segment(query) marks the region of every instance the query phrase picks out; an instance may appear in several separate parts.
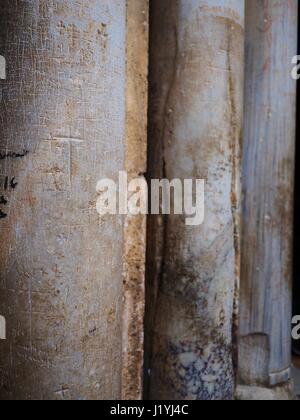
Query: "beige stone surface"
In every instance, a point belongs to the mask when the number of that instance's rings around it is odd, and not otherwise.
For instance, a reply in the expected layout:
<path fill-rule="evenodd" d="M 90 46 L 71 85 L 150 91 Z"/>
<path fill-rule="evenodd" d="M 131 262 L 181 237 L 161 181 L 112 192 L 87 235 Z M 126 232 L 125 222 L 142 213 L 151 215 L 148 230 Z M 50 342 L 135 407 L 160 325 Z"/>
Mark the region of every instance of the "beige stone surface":
<path fill-rule="evenodd" d="M 145 294 L 145 269 L 146 247 L 146 215 L 133 216 L 129 215 L 125 217 L 124 240 L 124 292 L 123 315 L 123 361 L 122 384 L 122 399 L 127 400 L 136 400 L 142 398 L 143 390 L 144 342 Z M 125 165 L 129 181 L 140 177 L 144 179 L 147 163 L 147 120 L 148 98 L 148 77 L 149 13 L 149 0 L 127 0 L 127 69 L 126 92 L 126 128 Z"/>
<path fill-rule="evenodd" d="M 132 338 L 132 326 L 128 318 L 124 321 L 123 312 L 123 290 L 124 217 L 99 216 L 96 211 L 96 185 L 99 179 L 106 178 L 118 179 L 118 170 L 133 169 L 138 159 L 134 160 L 126 144 L 126 136 L 136 141 L 138 134 L 135 127 L 128 136 L 125 123 L 131 123 L 126 110 L 126 79 L 128 75 L 127 60 L 127 23 L 136 21 L 128 14 L 127 3 L 122 0 L 30 0 L 18 1 L 2 0 L 0 6 L 0 50 L 7 60 L 7 76 L 1 108 L 0 168 L 1 194 L 8 203 L 0 205 L 5 216 L 0 221 L 0 312 L 7 320 L 7 340 L 0 343 L 0 399 L 120 399 L 127 385 L 122 382 L 122 369 L 130 364 L 122 355 L 124 339 L 122 335 L 124 322 Z M 142 252 L 137 251 L 140 267 L 137 271 L 138 292 L 137 315 L 139 322 L 142 312 L 143 267 Z M 147 8 L 144 14 L 139 14 L 136 23 L 141 35 L 141 49 L 146 41 Z M 133 392 L 140 393 L 141 383 L 140 375 L 142 354 L 134 355 L 130 340 L 128 349 L 139 371 L 139 380 Z M 143 95 L 141 115 L 142 135 L 145 129 L 145 86 L 142 86 Z M 131 316 L 136 307 L 128 301 L 133 294 L 127 289 L 125 302 Z M 135 245 L 127 242 L 127 251 L 131 258 Z M 139 353 L 141 350 L 141 324 L 138 328 Z M 142 137 L 140 153 L 143 157 L 146 146 Z M 141 231 L 138 246 L 143 251 L 143 235 Z M 145 171 L 145 158 L 137 171 Z M 139 86 L 146 81 L 143 73 Z M 135 242 L 135 232 L 128 235 Z M 130 282 L 136 279 L 129 273 Z M 138 4 L 128 1 L 130 7 Z"/>

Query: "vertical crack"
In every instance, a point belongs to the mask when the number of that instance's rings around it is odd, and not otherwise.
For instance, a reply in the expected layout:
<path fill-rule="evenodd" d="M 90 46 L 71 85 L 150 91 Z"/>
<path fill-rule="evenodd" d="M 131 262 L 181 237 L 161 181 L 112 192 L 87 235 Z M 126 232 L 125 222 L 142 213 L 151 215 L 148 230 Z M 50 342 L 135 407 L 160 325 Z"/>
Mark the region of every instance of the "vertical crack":
<path fill-rule="evenodd" d="M 231 152 L 232 177 L 231 182 L 231 206 L 233 225 L 235 260 L 235 275 L 234 294 L 232 320 L 232 343 L 233 349 L 232 353 L 233 363 L 233 367 L 236 375 L 237 374 L 238 360 L 238 340 L 239 318 L 239 305 L 240 275 L 240 263 L 241 251 L 239 226 L 240 228 L 239 202 L 240 184 L 239 173 L 240 161 L 239 163 L 240 149 L 240 137 L 237 108 L 235 97 L 235 90 L 231 54 L 233 46 L 232 45 L 232 39 L 233 33 L 230 25 L 228 28 L 228 44 L 227 48 L 228 70 L 228 82 L 230 118 L 230 130 Z"/>

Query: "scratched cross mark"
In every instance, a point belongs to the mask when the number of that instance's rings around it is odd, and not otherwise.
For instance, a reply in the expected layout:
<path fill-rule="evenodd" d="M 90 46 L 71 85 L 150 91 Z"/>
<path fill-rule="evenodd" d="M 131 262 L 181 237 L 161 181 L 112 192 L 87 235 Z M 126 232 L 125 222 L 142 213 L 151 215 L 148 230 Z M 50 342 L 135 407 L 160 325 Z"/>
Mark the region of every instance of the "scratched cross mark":
<path fill-rule="evenodd" d="M 9 178 L 11 177 L 6 176 L 4 180 L 3 187 L 4 191 L 13 190 L 17 187 L 18 183 L 15 181 L 15 177 Z M 8 202 L 7 198 L 3 195 L 1 195 L 0 198 L 0 205 L 6 206 L 8 203 Z M 7 213 L 5 213 L 0 207 L 0 219 L 4 219 L 7 217 Z"/>

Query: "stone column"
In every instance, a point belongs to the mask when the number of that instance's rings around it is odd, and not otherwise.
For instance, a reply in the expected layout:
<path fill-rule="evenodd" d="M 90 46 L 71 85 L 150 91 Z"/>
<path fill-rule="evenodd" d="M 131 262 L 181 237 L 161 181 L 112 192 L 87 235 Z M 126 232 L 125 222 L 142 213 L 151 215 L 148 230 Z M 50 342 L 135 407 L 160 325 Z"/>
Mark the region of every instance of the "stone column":
<path fill-rule="evenodd" d="M 297 53 L 297 0 L 284 1 L 248 0 L 246 10 L 246 70 L 245 125 L 243 183 L 244 194 L 242 244 L 242 266 L 240 312 L 239 381 L 243 387 L 239 389 L 239 396 L 244 399 L 255 399 L 260 392 L 256 387 L 269 388 L 283 384 L 282 389 L 273 388 L 273 400 L 284 397 L 289 399 L 289 389 L 287 385 L 290 378 L 291 350 L 292 229 L 295 139 L 295 116 L 296 84 L 291 75 L 292 59 Z"/>
<path fill-rule="evenodd" d="M 150 217 L 148 240 L 149 245 L 148 262 L 149 272 L 147 297 L 148 301 L 147 335 L 152 337 L 153 345 L 147 344 L 150 360 L 147 364 L 148 379 L 151 399 L 166 399 L 231 400 L 234 394 L 234 360 L 233 325 L 236 321 L 236 295 L 239 277 L 239 258 L 240 147 L 243 109 L 244 40 L 244 0 L 213 0 L 208 2 L 200 0 L 152 0 L 150 71 L 151 94 L 150 98 L 149 177 L 154 178 L 205 179 L 205 220 L 202 226 L 186 226 L 184 216 Z"/>
<path fill-rule="evenodd" d="M 128 3 L 122 0 L 81 1 L 63 0 L 2 0 L 0 7 L 0 49 L 7 62 L 7 74 L 1 107 L 0 172 L 1 177 L 0 298 L 0 314 L 7 319 L 7 341 L 0 341 L 0 398 L 6 399 L 120 399 L 122 394 L 122 377 L 123 283 L 124 225 L 122 216 L 100 217 L 96 211 L 96 185 L 100 178 L 118 179 L 118 172 L 128 166 L 126 154 L 127 90 L 127 35 Z"/>

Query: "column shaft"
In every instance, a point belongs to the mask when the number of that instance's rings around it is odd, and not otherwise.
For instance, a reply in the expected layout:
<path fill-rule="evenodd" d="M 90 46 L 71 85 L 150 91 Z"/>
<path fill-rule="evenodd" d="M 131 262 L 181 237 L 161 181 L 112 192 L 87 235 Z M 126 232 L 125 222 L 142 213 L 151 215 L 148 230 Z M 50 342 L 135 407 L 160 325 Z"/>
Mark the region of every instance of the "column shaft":
<path fill-rule="evenodd" d="M 0 7 L 0 49 L 7 62 L 7 75 L 1 108 L 0 171 L 3 200 L 1 204 L 0 271 L 0 312 L 7 320 L 7 340 L 2 342 L 0 356 L 1 386 L 0 396 L 4 399 L 120 399 L 122 394 L 122 356 L 123 304 L 123 285 L 124 227 L 123 218 L 118 216 L 99 217 L 96 208 L 98 179 L 109 178 L 118 181 L 118 172 L 127 168 L 127 70 L 127 25 L 129 5 L 134 12 L 133 5 L 122 0 L 80 1 L 68 0 L 33 0 L 17 1 L 2 0 Z"/>
<path fill-rule="evenodd" d="M 244 196 L 243 213 L 241 298 L 240 305 L 240 333 L 239 380 L 242 385 L 253 386 L 274 386 L 287 382 L 290 376 L 291 354 L 291 317 L 292 237 L 295 136 L 295 113 L 296 85 L 291 76 L 292 58 L 297 52 L 297 0 L 292 0 L 281 2 L 248 0 L 246 10 L 246 70 L 245 125 L 243 181 Z"/>
<path fill-rule="evenodd" d="M 203 225 L 189 227 L 185 225 L 185 218 L 180 216 L 151 217 L 149 221 L 148 247 L 149 286 L 148 299 L 152 302 L 147 324 L 147 333 L 153 341 L 153 347 L 147 344 L 150 355 L 150 397 L 154 399 L 198 399 L 203 400 L 232 399 L 234 390 L 233 347 L 232 331 L 236 316 L 235 296 L 239 277 L 239 256 L 240 145 L 242 128 L 244 56 L 244 1 L 154 0 L 152 4 L 150 70 L 150 95 L 149 177 L 154 178 L 204 179 L 206 183 L 205 190 L 205 220 Z"/>

